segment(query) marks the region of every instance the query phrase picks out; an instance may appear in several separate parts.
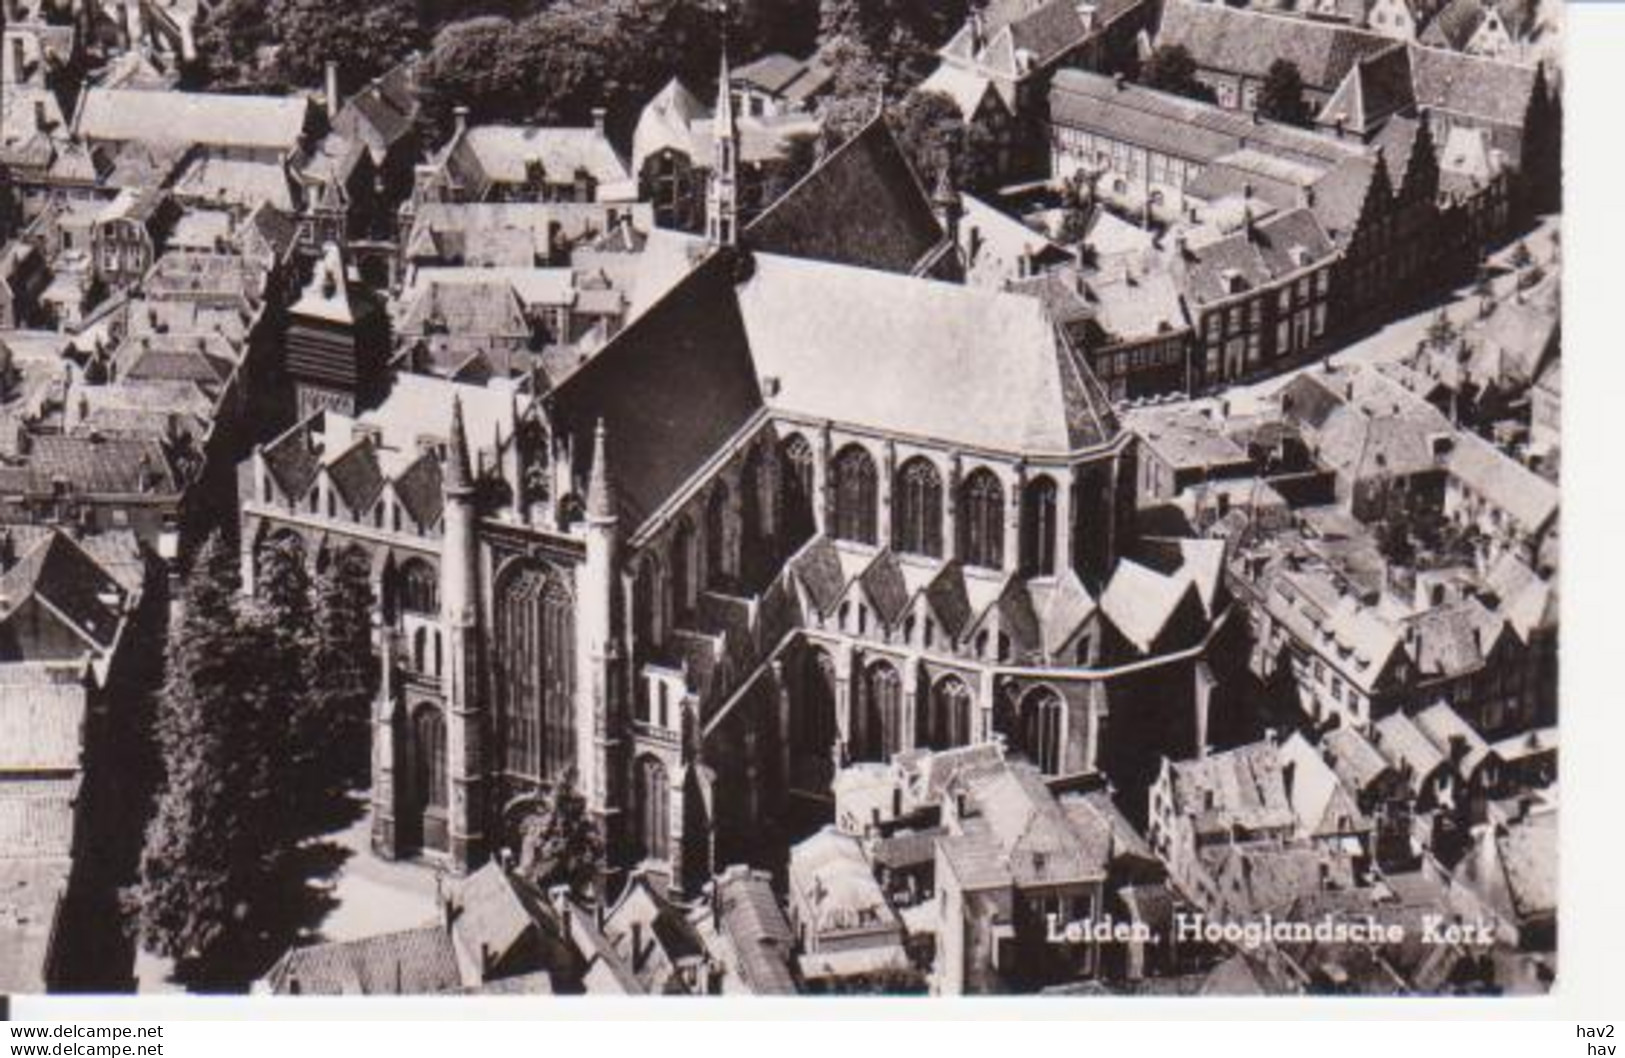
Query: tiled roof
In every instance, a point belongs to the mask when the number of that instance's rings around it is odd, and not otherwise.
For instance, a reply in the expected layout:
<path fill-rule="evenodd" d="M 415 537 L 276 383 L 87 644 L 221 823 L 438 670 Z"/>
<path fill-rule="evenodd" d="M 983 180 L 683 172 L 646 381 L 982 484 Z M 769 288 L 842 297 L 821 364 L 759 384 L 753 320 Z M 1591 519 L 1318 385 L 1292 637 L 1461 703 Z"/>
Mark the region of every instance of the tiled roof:
<path fill-rule="evenodd" d="M 1419 792 L 1436 771 L 1447 763 L 1446 758 L 1412 719 L 1401 713 L 1394 713 L 1376 722 L 1373 727 L 1372 740 L 1375 747 L 1395 768 L 1405 774 L 1413 792 Z"/>
<path fill-rule="evenodd" d="M 1414 46 L 1410 49 L 1415 96 L 1419 106 L 1447 112 L 1452 116 L 1475 118 L 1509 128 L 1521 128 L 1526 120 L 1537 82 L 1537 69 L 1436 48 Z"/>
<path fill-rule="evenodd" d="M 937 247 L 944 237 L 925 191 L 882 117 L 877 117 L 844 144 L 828 155 L 806 176 L 749 225 L 744 234 L 744 244 L 764 252 L 909 274 Z"/>
<path fill-rule="evenodd" d="M 1285 60 L 1296 65 L 1307 88 L 1325 92 L 1333 91 L 1359 59 L 1391 46 L 1391 38 L 1344 25 L 1277 15 L 1188 0 L 1168 0 L 1155 41 L 1158 47 L 1185 46 L 1200 67 L 1263 80 L 1274 60 Z"/>
<path fill-rule="evenodd" d="M 257 96 L 108 89 L 89 88 L 80 101 L 75 130 L 78 136 L 91 141 L 125 142 L 135 140 L 166 142 L 182 141 L 222 147 L 266 148 L 289 152 L 297 148 L 310 112 L 308 99 L 301 96 Z"/>
<path fill-rule="evenodd" d="M 1471 777 L 1493 752 L 1482 736 L 1445 701 L 1440 701 L 1417 713 L 1414 719 L 1416 724 L 1464 777 Z M 1455 758 L 1458 748 L 1462 756 L 1458 762 Z"/>
<path fill-rule="evenodd" d="M 50 960 L 62 903 L 66 897 L 71 864 L 64 856 L 46 859 L 0 860 L 0 992 L 15 995 L 42 995 L 55 983 L 50 976 Z"/>
<path fill-rule="evenodd" d="M 446 159 L 454 178 L 473 187 L 475 197 L 482 197 L 490 184 L 522 185 L 528 181 L 527 168 L 531 161 L 540 161 L 549 183 L 573 183 L 578 170 L 584 171 L 600 184 L 611 184 L 629 180 L 632 174 L 603 131 L 593 128 L 554 128 L 490 125 L 469 128 L 451 149 Z"/>
<path fill-rule="evenodd" d="M 1421 43 L 1429 46 L 1447 48 L 1459 51 L 1465 47 L 1488 16 L 1488 10 L 1480 0 L 1450 0 L 1429 22 L 1418 38 Z"/>
<path fill-rule="evenodd" d="M 1339 727 L 1322 736 L 1322 751 L 1338 778 L 1356 793 L 1365 793 L 1391 766 L 1362 734 L 1350 727 Z"/>
<path fill-rule="evenodd" d="M 721 902 L 722 927 L 734 952 L 738 973 L 754 995 L 791 995 L 796 991 L 790 968 L 794 937 L 775 896 L 768 878 L 760 873 L 732 867 L 716 880 L 713 899 Z"/>
<path fill-rule="evenodd" d="M 1172 791 L 1177 811 L 1192 816 L 1199 834 L 1227 832 L 1236 826 L 1253 832 L 1293 827 L 1296 820 L 1286 794 L 1278 749 L 1272 742 L 1264 741 L 1197 759 L 1171 763 Z"/>
<path fill-rule="evenodd" d="M 1513 907 L 1518 914 L 1526 918 L 1550 915 L 1556 911 L 1558 903 L 1559 830 L 1555 811 L 1535 814 L 1508 827 L 1506 833 L 1497 837 L 1498 849 Z"/>
<path fill-rule="evenodd" d="M 82 685 L 44 679 L 22 683 L 0 680 L 0 773 L 34 771 L 77 772 L 80 768 L 84 719 L 86 711 L 86 691 Z"/>
<path fill-rule="evenodd" d="M 1524 532 L 1538 532 L 1557 514 L 1560 496 L 1557 486 L 1536 474 L 1475 434 L 1464 431 L 1458 435 L 1448 463 L 1450 474 L 1496 507 L 1510 515 Z"/>
<path fill-rule="evenodd" d="M 1115 629 L 1141 652 L 1152 651 L 1188 597 L 1192 596 L 1192 583 L 1187 577 L 1165 575 L 1126 558 L 1119 563 L 1100 598 L 1100 609 Z"/>
<path fill-rule="evenodd" d="M 73 852 L 75 821 L 74 803 L 79 791 L 79 778 L 0 780 L 0 864 L 7 860 L 67 857 Z"/>
<path fill-rule="evenodd" d="M 1281 158 L 1319 166 L 1367 153 L 1359 144 L 1272 121 L 1262 121 L 1203 102 L 1115 80 L 1099 73 L 1065 68 L 1055 74 L 1050 93 L 1050 120 L 1055 124 L 1094 131 L 1123 141 L 1207 165 L 1245 147 Z"/>
<path fill-rule="evenodd" d="M 267 975 L 266 980 L 274 994 L 331 995 L 422 995 L 460 991 L 462 982 L 451 936 L 437 923 L 413 929 L 383 934 L 357 940 L 314 945 L 287 952 Z"/>

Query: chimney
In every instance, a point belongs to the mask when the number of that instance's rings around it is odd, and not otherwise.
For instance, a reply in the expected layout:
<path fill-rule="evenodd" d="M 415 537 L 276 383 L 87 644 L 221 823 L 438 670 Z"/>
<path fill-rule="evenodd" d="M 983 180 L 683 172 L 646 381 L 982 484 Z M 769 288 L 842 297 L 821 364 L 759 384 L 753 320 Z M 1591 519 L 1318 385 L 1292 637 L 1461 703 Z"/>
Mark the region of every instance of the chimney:
<path fill-rule="evenodd" d="M 468 125 L 470 110 L 466 105 L 460 105 L 454 108 L 454 136 L 459 136 L 466 131 Z"/>
<path fill-rule="evenodd" d="M 42 99 L 35 99 L 33 104 L 34 116 L 34 124 L 37 131 L 44 132 L 49 131 L 50 125 L 46 101 Z"/>
<path fill-rule="evenodd" d="M 11 79 L 13 83 L 22 83 L 26 78 L 26 65 L 25 42 L 22 36 L 14 37 L 9 41 L 11 57 Z"/>
<path fill-rule="evenodd" d="M 600 135 L 604 135 L 607 115 L 607 109 L 602 106 L 593 107 L 591 112 L 592 118 L 592 125 L 595 131 Z"/>
<path fill-rule="evenodd" d="M 333 120 L 338 114 L 341 102 L 340 98 L 337 63 L 329 60 L 325 65 L 325 100 L 329 121 Z"/>
<path fill-rule="evenodd" d="M 1123 80 L 1123 75 L 1115 72 L 1112 76 L 1112 85 L 1120 92 L 1127 87 L 1127 82 Z"/>
<path fill-rule="evenodd" d="M 632 969 L 635 974 L 641 970 L 643 962 L 643 922 L 634 920 L 631 925 L 631 952 Z"/>

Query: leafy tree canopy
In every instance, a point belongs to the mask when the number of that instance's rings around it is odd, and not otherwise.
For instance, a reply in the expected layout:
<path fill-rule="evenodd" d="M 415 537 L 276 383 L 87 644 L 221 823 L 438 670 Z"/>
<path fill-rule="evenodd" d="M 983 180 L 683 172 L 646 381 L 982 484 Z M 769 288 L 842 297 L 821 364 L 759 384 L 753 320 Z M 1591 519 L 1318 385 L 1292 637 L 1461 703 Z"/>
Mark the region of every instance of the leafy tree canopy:
<path fill-rule="evenodd" d="M 1179 44 L 1156 48 L 1144 64 L 1140 73 L 1141 83 L 1147 87 L 1207 102 L 1216 101 L 1212 89 L 1197 80 L 1197 64 L 1188 50 Z"/>

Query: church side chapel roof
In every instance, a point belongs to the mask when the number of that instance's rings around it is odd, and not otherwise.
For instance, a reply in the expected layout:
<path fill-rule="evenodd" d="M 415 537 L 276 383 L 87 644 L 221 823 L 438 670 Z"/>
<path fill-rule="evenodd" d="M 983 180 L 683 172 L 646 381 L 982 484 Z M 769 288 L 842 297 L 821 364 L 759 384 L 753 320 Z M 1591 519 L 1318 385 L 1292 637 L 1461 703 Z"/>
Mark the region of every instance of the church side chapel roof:
<path fill-rule="evenodd" d="M 746 228 L 743 242 L 759 251 L 908 274 L 914 271 L 945 237 L 931 208 L 929 196 L 880 115 L 833 152 Z"/>

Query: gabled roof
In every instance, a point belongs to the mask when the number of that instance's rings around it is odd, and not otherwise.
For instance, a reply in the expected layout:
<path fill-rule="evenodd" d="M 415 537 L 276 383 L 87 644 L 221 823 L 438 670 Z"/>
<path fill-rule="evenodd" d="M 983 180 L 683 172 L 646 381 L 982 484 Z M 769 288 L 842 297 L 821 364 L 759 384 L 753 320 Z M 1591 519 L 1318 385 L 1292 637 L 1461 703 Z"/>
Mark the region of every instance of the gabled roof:
<path fill-rule="evenodd" d="M 303 96 L 255 96 L 208 93 L 158 92 L 91 87 L 83 94 L 75 120 L 75 135 L 89 141 L 125 142 L 129 141 L 184 142 L 223 147 L 269 149 L 290 153 L 298 148 L 310 115 L 310 102 Z"/>
<path fill-rule="evenodd" d="M 1185 576 L 1168 576 L 1125 558 L 1118 565 L 1100 598 L 1100 610 L 1123 637 L 1143 654 L 1157 649 L 1158 642 L 1188 599 L 1200 610 L 1201 606 L 1191 579 Z"/>
<path fill-rule="evenodd" d="M 417 995 L 456 992 L 463 987 L 456 954 L 449 932 L 437 923 L 418 928 L 295 949 L 283 956 L 265 977 L 274 994 L 331 995 Z"/>
<path fill-rule="evenodd" d="M 1176 811 L 1192 817 L 1198 834 L 1228 832 L 1235 828 L 1253 832 L 1291 828 L 1296 822 L 1284 785 L 1279 751 L 1273 742 L 1263 741 L 1201 758 L 1170 763 L 1171 788 Z"/>
<path fill-rule="evenodd" d="M 1524 532 L 1542 531 L 1557 514 L 1560 498 L 1558 487 L 1505 454 L 1489 442 L 1466 430 L 1457 436 L 1448 464 L 1451 475 L 1493 505 L 1510 515 Z"/>
<path fill-rule="evenodd" d="M 744 245 L 763 252 L 909 274 L 938 247 L 944 237 L 926 192 L 884 120 L 878 113 L 864 128 L 830 154 L 745 229 Z"/>
<path fill-rule="evenodd" d="M 78 683 L 54 679 L 47 673 L 39 673 L 38 678 L 22 681 L 0 680 L 0 773 L 37 772 L 76 773 L 80 771 L 87 700 L 85 687 Z M 6 666 L 10 668 L 27 668 L 31 666 Z"/>
<path fill-rule="evenodd" d="M 1416 101 L 1409 47 L 1395 41 L 1391 46 L 1360 59 L 1349 72 L 1323 108 L 1319 118 L 1321 124 L 1331 126 L 1340 125 L 1352 132 L 1365 135 L 1393 116 L 1413 111 Z"/>
<path fill-rule="evenodd" d="M 440 460 L 431 452 L 425 452 L 394 480 L 395 491 L 401 503 L 418 526 L 428 528 L 438 524 L 444 503 L 442 468 Z"/>
<path fill-rule="evenodd" d="M 1447 765 L 1447 759 L 1412 719 L 1401 712 L 1396 712 L 1376 722 L 1372 730 L 1373 745 L 1394 768 L 1405 775 L 1413 792 L 1419 792 L 1427 781 L 1441 768 Z"/>
<path fill-rule="evenodd" d="M 59 532 L 50 532 L 0 577 L 0 623 L 4 623 L 28 599 L 40 600 L 70 625 L 92 649 L 111 648 L 117 636 L 126 594 L 123 588 L 71 538 Z"/>
<path fill-rule="evenodd" d="M 757 376 L 777 382 L 767 404 L 789 415 L 933 438 L 939 442 L 1007 452 L 1058 454 L 1113 443 L 1121 428 L 1096 379 L 1067 346 L 1035 298 L 757 253 L 752 274 L 738 287 L 738 301 Z"/>
<path fill-rule="evenodd" d="M 350 510 L 359 514 L 369 511 L 383 490 L 385 480 L 371 441 L 365 439 L 328 465 L 328 473 L 333 485 Z"/>
<path fill-rule="evenodd" d="M 1179 44 L 1188 50 L 1199 67 L 1244 75 L 1263 81 L 1272 62 L 1283 59 L 1296 65 L 1307 88 L 1324 92 L 1335 89 L 1359 59 L 1391 46 L 1389 37 L 1342 25 L 1188 0 L 1168 0 L 1155 42 L 1160 48 Z"/>
<path fill-rule="evenodd" d="M 737 257 L 719 252 L 704 261 L 553 391 L 555 429 L 576 439 L 580 479 L 585 480 L 593 432 L 600 419 L 606 424 L 608 453 L 625 513 L 639 525 L 713 457 L 719 448 L 762 410 L 762 398 L 739 301 L 734 292 Z"/>

